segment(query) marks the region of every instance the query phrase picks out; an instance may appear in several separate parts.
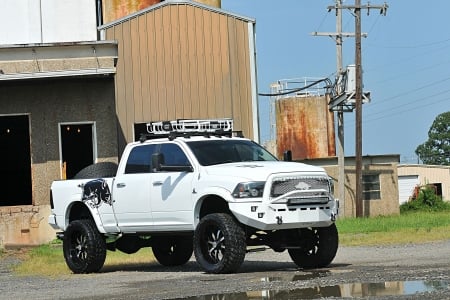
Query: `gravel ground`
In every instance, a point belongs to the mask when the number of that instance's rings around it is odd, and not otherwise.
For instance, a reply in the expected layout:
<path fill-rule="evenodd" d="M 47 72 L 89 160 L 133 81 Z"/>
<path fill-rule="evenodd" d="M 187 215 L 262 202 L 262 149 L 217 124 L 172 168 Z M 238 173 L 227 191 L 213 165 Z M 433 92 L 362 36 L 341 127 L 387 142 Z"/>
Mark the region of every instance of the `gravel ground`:
<path fill-rule="evenodd" d="M 20 262 L 23 256 L 10 251 L 0 259 L 0 299 L 178 299 L 301 299 L 349 299 L 450 299 L 450 240 L 431 243 L 373 247 L 340 247 L 333 263 L 327 268 L 315 270 L 300 270 L 292 263 L 287 253 L 276 253 L 270 250 L 262 252 L 248 254 L 238 274 L 212 275 L 206 274 L 200 269 L 194 260 L 183 266 L 174 268 L 163 267 L 156 263 L 151 263 L 144 265 L 107 266 L 98 274 L 72 275 L 55 278 L 31 276 L 17 276 L 10 272 L 11 267 Z"/>

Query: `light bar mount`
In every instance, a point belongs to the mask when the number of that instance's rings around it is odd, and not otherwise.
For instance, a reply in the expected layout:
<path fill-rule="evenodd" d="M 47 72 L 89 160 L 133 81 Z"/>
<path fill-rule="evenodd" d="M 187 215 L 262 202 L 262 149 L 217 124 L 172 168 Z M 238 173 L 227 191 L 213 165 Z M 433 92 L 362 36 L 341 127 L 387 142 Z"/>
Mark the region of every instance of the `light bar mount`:
<path fill-rule="evenodd" d="M 234 133 L 233 128 L 233 120 L 228 118 L 223 119 L 185 119 L 170 121 L 165 121 L 151 122 L 146 124 L 147 134 L 143 134 L 140 140 L 143 141 L 156 138 L 167 137 L 172 140 L 177 137 L 204 136 L 227 136 L 231 137 Z M 238 136 L 242 136 L 241 132 Z"/>

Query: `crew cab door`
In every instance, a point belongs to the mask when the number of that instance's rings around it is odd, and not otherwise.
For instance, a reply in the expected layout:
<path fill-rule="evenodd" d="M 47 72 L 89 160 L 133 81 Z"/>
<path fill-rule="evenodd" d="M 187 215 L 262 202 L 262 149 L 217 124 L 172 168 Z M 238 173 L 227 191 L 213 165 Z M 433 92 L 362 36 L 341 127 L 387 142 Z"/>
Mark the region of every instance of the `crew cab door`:
<path fill-rule="evenodd" d="M 162 143 L 158 151 L 163 156 L 163 163 L 165 167 L 152 173 L 152 198 L 151 203 L 154 226 L 154 230 L 160 231 L 177 230 L 193 230 L 193 222 L 194 220 L 192 194 L 192 184 L 194 177 L 194 173 L 190 169 L 191 163 L 186 155 L 179 145 L 172 143 Z M 178 166 L 182 168 L 185 167 L 185 171 L 176 170 Z"/>
<path fill-rule="evenodd" d="M 118 226 L 123 232 L 136 232 L 150 230 L 153 223 L 151 212 L 151 191 L 152 187 L 151 158 L 152 154 L 155 150 L 156 146 L 151 144 L 144 144 L 136 146 L 130 151 L 125 168 L 122 172 L 119 171 L 114 182 L 113 201 L 113 206 Z"/>

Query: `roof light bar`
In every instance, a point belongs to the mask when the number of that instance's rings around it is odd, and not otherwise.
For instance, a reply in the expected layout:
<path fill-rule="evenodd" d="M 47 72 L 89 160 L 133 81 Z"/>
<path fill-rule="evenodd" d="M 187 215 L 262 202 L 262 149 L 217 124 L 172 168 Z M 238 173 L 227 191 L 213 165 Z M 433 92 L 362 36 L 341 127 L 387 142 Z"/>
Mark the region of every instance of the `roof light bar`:
<path fill-rule="evenodd" d="M 162 135 L 166 135 L 174 132 L 183 133 L 209 133 L 214 133 L 218 131 L 227 132 L 233 132 L 233 119 L 212 119 L 208 120 L 186 120 L 164 121 L 147 123 L 146 126 L 148 134 Z"/>

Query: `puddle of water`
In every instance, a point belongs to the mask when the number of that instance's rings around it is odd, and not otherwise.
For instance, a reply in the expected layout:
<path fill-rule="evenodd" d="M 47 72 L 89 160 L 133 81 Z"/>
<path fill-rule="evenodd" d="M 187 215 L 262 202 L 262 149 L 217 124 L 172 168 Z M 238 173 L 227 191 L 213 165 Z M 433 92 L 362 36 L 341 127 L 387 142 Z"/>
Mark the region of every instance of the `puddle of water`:
<path fill-rule="evenodd" d="M 302 288 L 290 290 L 269 290 L 242 292 L 237 293 L 217 294 L 206 295 L 195 297 L 183 298 L 191 300 L 214 300 L 218 299 L 225 300 L 244 300 L 249 299 L 256 300 L 275 299 L 279 300 L 298 299 L 319 299 L 325 297 L 355 297 L 378 296 L 388 296 L 411 295 L 418 293 L 441 291 L 442 290 L 448 290 L 450 286 L 450 282 L 446 281 L 391 281 L 393 282 L 371 283 L 353 283 L 319 287 L 307 288 Z"/>

